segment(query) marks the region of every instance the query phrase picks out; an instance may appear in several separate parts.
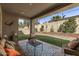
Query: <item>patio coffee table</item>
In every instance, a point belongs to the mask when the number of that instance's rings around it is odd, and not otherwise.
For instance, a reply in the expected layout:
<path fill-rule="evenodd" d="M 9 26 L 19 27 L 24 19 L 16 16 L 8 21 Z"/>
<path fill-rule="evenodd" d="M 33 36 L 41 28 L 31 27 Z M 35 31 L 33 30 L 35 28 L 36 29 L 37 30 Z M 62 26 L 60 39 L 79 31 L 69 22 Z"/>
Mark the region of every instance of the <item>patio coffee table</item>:
<path fill-rule="evenodd" d="M 33 43 L 29 41 L 27 42 L 26 43 L 26 48 L 27 50 L 29 45 L 34 47 L 33 50 L 34 51 L 33 55 L 36 56 L 36 48 L 40 45 L 41 45 L 40 49 L 41 47 L 41 54 L 43 50 L 43 43 L 37 41 L 34 43 Z"/>

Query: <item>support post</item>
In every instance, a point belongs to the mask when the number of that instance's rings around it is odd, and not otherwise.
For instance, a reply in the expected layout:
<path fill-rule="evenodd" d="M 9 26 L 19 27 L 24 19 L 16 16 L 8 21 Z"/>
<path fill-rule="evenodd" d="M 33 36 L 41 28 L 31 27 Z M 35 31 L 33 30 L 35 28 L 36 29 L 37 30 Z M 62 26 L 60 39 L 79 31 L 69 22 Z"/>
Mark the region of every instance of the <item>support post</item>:
<path fill-rule="evenodd" d="M 30 39 L 32 36 L 32 20 L 30 20 Z"/>
<path fill-rule="evenodd" d="M 30 37 L 36 36 L 34 35 L 35 33 L 35 21 L 34 20 L 30 20 Z"/>

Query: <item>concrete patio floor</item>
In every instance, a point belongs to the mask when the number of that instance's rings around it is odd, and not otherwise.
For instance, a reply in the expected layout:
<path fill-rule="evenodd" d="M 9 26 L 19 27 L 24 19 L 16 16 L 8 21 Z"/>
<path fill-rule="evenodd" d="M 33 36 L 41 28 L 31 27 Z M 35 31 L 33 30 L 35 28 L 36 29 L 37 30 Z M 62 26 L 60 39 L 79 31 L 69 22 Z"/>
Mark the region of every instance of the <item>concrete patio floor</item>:
<path fill-rule="evenodd" d="M 41 52 L 41 46 L 40 44 L 37 48 L 36 46 L 36 50 L 35 55 L 38 56 L 63 56 L 64 54 L 63 49 L 60 47 L 53 45 L 40 41 L 39 42 L 43 43 L 43 50 Z M 28 55 L 26 56 L 33 56 L 34 52 L 33 48 L 30 44 L 28 47 L 28 50 L 26 44 L 27 40 L 21 40 L 23 41 L 19 41 L 19 44 L 25 53 L 26 54 Z"/>

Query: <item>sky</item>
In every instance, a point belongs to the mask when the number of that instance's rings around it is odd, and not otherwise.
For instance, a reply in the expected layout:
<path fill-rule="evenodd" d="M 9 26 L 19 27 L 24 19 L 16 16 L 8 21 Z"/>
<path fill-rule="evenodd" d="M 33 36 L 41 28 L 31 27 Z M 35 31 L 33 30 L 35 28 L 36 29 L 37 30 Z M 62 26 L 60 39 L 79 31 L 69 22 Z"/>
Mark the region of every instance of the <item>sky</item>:
<path fill-rule="evenodd" d="M 44 18 L 39 19 L 38 22 L 41 24 L 50 20 L 51 20 L 52 17 L 56 15 L 63 16 L 61 15 L 65 15 L 65 19 L 67 17 L 76 16 L 74 15 L 79 15 L 79 6 L 74 8 L 61 12 L 63 13 L 58 13 Z"/>
<path fill-rule="evenodd" d="M 79 15 L 79 6 L 71 9 L 69 9 L 67 10 L 62 12 L 61 14 L 61 12 L 53 15 L 49 16 L 39 19 L 38 20 L 39 23 L 41 24 L 45 22 L 49 22 L 47 21 L 51 20 L 52 17 L 58 15 L 60 16 L 65 15 L 65 19 L 67 17 L 76 16 L 74 15 Z M 23 23 L 24 22 L 23 19 L 21 19 L 18 21 Z"/>

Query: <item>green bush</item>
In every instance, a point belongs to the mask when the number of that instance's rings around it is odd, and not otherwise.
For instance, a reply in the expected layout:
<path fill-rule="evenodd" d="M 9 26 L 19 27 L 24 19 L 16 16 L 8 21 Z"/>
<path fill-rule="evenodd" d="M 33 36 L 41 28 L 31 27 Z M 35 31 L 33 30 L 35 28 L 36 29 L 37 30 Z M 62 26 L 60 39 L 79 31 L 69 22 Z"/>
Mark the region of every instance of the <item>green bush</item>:
<path fill-rule="evenodd" d="M 53 25 L 50 29 L 50 32 L 54 32 L 53 27 Z"/>
<path fill-rule="evenodd" d="M 42 25 L 40 29 L 40 31 L 44 31 L 44 26 Z"/>
<path fill-rule="evenodd" d="M 38 30 L 39 29 L 35 28 L 35 32 L 38 32 Z"/>
<path fill-rule="evenodd" d="M 58 21 L 62 19 L 62 17 L 58 15 L 57 16 L 53 16 L 52 20 L 54 21 Z"/>
<path fill-rule="evenodd" d="M 20 35 L 17 36 L 18 40 L 23 40 L 28 39 L 29 35 L 22 35 L 24 34 Z"/>
<path fill-rule="evenodd" d="M 77 26 L 75 19 L 76 18 L 71 17 L 71 18 L 68 19 L 70 20 L 63 22 L 65 23 L 61 24 L 58 30 L 58 32 L 70 33 L 74 33 Z"/>

